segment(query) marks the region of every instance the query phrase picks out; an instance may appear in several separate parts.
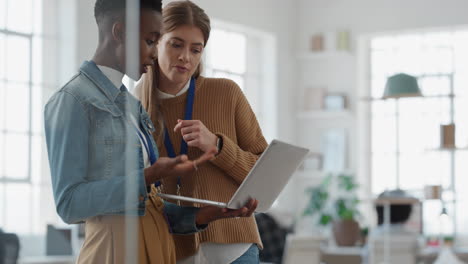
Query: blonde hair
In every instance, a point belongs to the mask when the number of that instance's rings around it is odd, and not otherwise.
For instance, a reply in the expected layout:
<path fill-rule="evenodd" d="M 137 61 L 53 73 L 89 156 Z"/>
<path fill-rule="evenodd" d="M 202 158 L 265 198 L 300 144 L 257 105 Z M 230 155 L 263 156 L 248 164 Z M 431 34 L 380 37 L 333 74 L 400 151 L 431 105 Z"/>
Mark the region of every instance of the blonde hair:
<path fill-rule="evenodd" d="M 170 32 L 181 26 L 188 25 L 194 26 L 200 29 L 203 35 L 204 41 L 204 47 L 207 44 L 211 29 L 210 20 L 205 11 L 191 1 L 185 0 L 183 1 L 173 1 L 169 3 L 163 8 L 162 17 L 163 24 L 162 27 L 162 34 Z M 159 73 L 159 67 L 156 62 L 154 67 L 146 73 L 143 79 L 142 89 L 140 98 L 143 106 L 149 114 L 153 122 L 156 126 L 159 136 L 163 135 L 162 133 L 164 124 L 162 116 L 160 112 L 161 102 L 158 97 L 157 92 Z M 196 78 L 199 77 L 202 71 L 202 63 L 200 62 L 192 77 Z"/>

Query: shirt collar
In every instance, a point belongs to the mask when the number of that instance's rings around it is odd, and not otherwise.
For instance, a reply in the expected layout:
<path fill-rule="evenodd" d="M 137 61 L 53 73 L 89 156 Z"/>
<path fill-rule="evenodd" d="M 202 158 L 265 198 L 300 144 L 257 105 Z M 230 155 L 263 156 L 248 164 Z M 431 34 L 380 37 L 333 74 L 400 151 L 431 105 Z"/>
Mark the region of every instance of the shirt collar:
<path fill-rule="evenodd" d="M 80 72 L 89 78 L 111 101 L 115 101 L 115 100 L 120 93 L 120 90 L 115 88 L 116 87 L 103 73 L 97 66 L 93 61 L 84 61 L 80 68 Z"/>
<path fill-rule="evenodd" d="M 157 89 L 158 95 L 158 96 L 160 99 L 164 99 L 173 98 L 179 96 L 183 94 L 188 90 L 190 85 L 190 81 L 191 79 L 188 80 L 188 81 L 182 89 L 175 95 L 170 94 L 160 91 L 162 90 Z"/>
<path fill-rule="evenodd" d="M 101 71 L 112 83 L 117 88 L 115 89 L 120 89 L 120 88 L 122 85 L 122 81 L 124 74 L 116 70 L 106 66 L 101 65 L 97 65 L 97 66 Z"/>

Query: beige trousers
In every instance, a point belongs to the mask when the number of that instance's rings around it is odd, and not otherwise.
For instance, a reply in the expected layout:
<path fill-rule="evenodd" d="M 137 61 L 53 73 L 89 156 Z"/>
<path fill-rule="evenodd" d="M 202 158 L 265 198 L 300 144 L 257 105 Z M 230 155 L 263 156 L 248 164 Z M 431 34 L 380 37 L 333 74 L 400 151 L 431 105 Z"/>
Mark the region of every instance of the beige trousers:
<path fill-rule="evenodd" d="M 98 216 L 88 219 L 85 226 L 85 240 L 77 261 L 78 264 L 90 263 L 109 264 L 121 264 L 125 263 L 125 222 L 126 218 L 122 215 L 108 215 L 104 216 Z M 131 263 L 142 263 L 169 264 L 176 263 L 174 242 L 163 213 L 163 204 L 161 199 L 155 195 L 154 189 L 146 203 L 146 216 L 137 217 L 138 229 L 138 248 L 137 252 L 138 258 Z"/>

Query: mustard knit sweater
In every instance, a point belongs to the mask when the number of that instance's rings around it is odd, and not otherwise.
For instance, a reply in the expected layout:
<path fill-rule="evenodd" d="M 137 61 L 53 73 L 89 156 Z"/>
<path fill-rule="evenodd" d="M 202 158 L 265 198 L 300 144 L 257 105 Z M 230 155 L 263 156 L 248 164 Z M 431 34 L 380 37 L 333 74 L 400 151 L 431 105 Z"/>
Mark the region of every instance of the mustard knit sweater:
<path fill-rule="evenodd" d="M 262 153 L 267 148 L 267 143 L 264 138 L 254 113 L 244 95 L 236 83 L 228 79 L 207 78 L 199 77 L 196 82 L 195 95 L 192 120 L 199 120 L 213 133 L 222 137 L 223 143 L 221 152 L 211 161 L 200 166 L 198 171 L 181 178 L 181 195 L 223 202 L 228 202 Z M 182 259 L 195 254 L 199 247 L 200 243 L 206 242 L 223 243 L 255 243 L 263 248 L 254 217 L 247 218 L 225 219 L 212 222 L 205 231 L 192 235 L 174 235 L 177 255 L 177 259 Z M 179 154 L 181 142 L 181 134 L 172 132 L 178 118 L 183 120 L 187 93 L 176 97 L 162 100 L 161 110 L 175 151 Z M 163 183 L 165 193 L 176 194 L 176 179 L 166 179 Z M 162 138 L 158 136 L 157 141 L 161 157 L 168 156 Z M 194 159 L 203 153 L 197 148 L 189 148 L 188 153 L 189 159 Z M 193 206 L 201 206 L 198 204 L 182 203 L 182 205 Z"/>

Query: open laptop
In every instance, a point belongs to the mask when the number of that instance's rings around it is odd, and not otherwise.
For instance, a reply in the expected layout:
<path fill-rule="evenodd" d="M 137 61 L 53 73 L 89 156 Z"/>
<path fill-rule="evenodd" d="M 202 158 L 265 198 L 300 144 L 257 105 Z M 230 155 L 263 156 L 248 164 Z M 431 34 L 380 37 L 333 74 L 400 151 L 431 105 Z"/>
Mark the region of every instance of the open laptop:
<path fill-rule="evenodd" d="M 310 150 L 286 143 L 274 139 L 261 156 L 233 196 L 228 203 L 219 202 L 169 194 L 158 194 L 161 198 L 192 202 L 217 206 L 223 208 L 238 209 L 244 206 L 250 198 L 256 198 L 259 202 L 256 212 L 266 212 L 271 206 L 308 153 Z"/>

